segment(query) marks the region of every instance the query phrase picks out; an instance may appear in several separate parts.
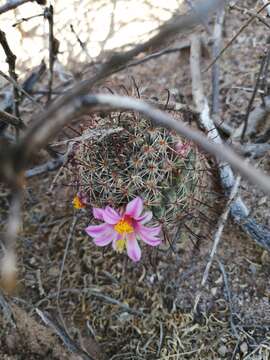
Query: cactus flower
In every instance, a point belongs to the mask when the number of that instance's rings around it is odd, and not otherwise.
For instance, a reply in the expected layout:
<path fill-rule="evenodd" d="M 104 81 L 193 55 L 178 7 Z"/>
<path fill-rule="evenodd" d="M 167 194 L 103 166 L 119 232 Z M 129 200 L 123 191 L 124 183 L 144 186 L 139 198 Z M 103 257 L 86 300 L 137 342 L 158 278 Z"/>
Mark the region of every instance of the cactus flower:
<path fill-rule="evenodd" d="M 108 206 L 104 209 L 98 208 L 93 208 L 93 214 L 94 218 L 103 221 L 103 223 L 99 225 L 90 225 L 85 229 L 86 233 L 94 239 L 94 243 L 98 246 L 105 246 L 111 243 L 114 250 L 120 253 L 122 253 L 126 248 L 129 258 L 135 262 L 139 261 L 141 257 L 141 250 L 138 241 L 140 239 L 147 244 L 151 246 L 158 246 L 161 242 L 159 235 L 161 228 L 160 226 L 148 227 L 144 225 L 152 219 L 152 211 L 146 211 L 143 215 L 143 200 L 139 197 L 137 197 L 129 202 L 124 211 L 119 212 Z"/>
<path fill-rule="evenodd" d="M 73 207 L 76 209 L 82 209 L 86 208 L 86 198 L 83 194 L 79 192 L 78 195 L 77 193 L 73 199 L 72 204 L 73 202 Z"/>

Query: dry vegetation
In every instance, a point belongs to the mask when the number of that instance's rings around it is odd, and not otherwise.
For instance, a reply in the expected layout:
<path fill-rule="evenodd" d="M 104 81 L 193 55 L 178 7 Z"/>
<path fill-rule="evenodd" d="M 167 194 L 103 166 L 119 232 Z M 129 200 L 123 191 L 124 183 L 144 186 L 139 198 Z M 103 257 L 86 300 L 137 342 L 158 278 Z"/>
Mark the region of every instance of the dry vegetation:
<path fill-rule="evenodd" d="M 110 113 L 103 111 L 75 116 L 72 124 L 64 127 L 50 143 L 51 148 L 62 154 L 69 152 L 68 162 L 32 177 L 38 165 L 51 161 L 50 155 L 44 150 L 38 153 L 29 165 L 24 182 L 24 199 L 21 224 L 16 244 L 19 273 L 16 288 L 12 294 L 0 291 L 0 360 L 34 359 L 154 359 L 268 359 L 270 355 L 270 315 L 269 252 L 261 247 L 237 224 L 228 218 L 206 284 L 202 287 L 201 282 L 213 243 L 213 235 L 228 198 L 219 179 L 219 165 L 197 145 L 191 145 L 197 154 L 195 173 L 197 187 L 189 197 L 188 208 L 184 207 L 174 239 L 169 238 L 158 248 L 143 247 L 143 259 L 138 263 L 132 263 L 125 254 L 117 254 L 109 247 L 101 249 L 95 246 L 83 229 L 93 221 L 90 207 L 78 211 L 73 208 L 72 199 L 80 187 L 78 165 L 74 159 L 81 151 L 80 160 L 90 161 L 83 152 L 90 145 L 103 154 L 98 144 L 85 140 L 73 140 L 103 124 L 119 127 L 119 117 L 141 119 L 140 115 L 131 111 Z M 10 44 L 17 57 L 17 70 L 20 84 L 34 72 L 43 56 L 47 67 L 30 91 L 38 104 L 26 98 L 20 103 L 20 114 L 26 126 L 30 126 L 43 107 L 48 106 L 48 82 L 53 72 L 51 98 L 53 102 L 80 80 L 95 75 L 108 56 L 109 49 L 135 43 L 133 37 L 125 44 L 116 36 L 119 30 L 128 31 L 120 15 L 124 1 L 81 1 L 69 0 L 65 8 L 77 9 L 77 16 L 69 18 L 59 1 L 55 1 L 54 13 L 55 19 L 54 36 L 60 41 L 59 52 L 51 73 L 49 68 L 47 28 L 42 32 L 43 17 L 24 21 L 9 34 L 19 31 L 21 47 L 17 49 Z M 136 60 L 162 49 L 181 47 L 181 49 L 118 72 L 94 85 L 94 92 L 127 95 L 154 103 L 176 119 L 197 128 L 200 117 L 194 103 L 190 65 L 190 33 L 177 34 L 152 51 L 139 55 Z M 269 62 L 269 21 L 265 10 L 260 13 L 264 22 L 257 18 L 239 34 L 219 60 L 220 72 L 220 106 L 216 119 L 222 126 L 221 135 L 242 155 L 246 144 L 269 144 L 269 108 L 265 107 L 264 121 L 256 128 L 256 133 L 246 139 L 243 146 L 236 131 L 244 120 L 263 58 Z M 244 10 L 257 11 L 263 2 L 240 0 L 235 8 L 226 8 L 222 48 L 253 15 Z M 269 196 L 243 179 L 240 185 L 239 194 L 252 211 L 252 215 L 262 226 L 269 227 Z M 144 0 L 146 31 L 138 33 L 137 42 L 143 41 L 149 37 L 157 25 L 166 20 L 177 7 L 184 13 L 193 2 L 172 1 L 169 8 Z M 192 34 L 202 38 L 203 48 L 200 69 L 205 70 L 212 60 L 210 39 L 214 24 L 214 17 L 192 30 Z M 32 2 L 2 15 L 8 41 L 8 25 L 24 17 L 40 13 L 45 9 Z M 4 181 L 0 186 L 0 227 L 4 238 L 12 194 Z M 262 98 L 269 98 L 269 70 L 266 66 L 263 81 L 252 105 L 252 110 L 262 104 Z M 95 12 L 103 11 L 109 33 L 98 44 L 97 25 L 91 23 Z M 269 148 L 262 154 L 251 152 L 250 162 L 269 174 Z M 5 109 L 8 94 L 12 93 L 12 86 L 1 78 L 1 109 Z M 211 69 L 202 73 L 205 92 L 211 105 Z M 15 129 L 11 126 L 1 133 L 0 143 L 15 138 Z M 25 42 L 34 43 L 39 38 L 37 56 L 25 52 Z M 124 143 L 126 139 L 115 133 L 113 140 Z M 200 301 L 194 313 L 195 297 L 201 293 Z M 70 29 L 71 24 L 84 46 Z M 232 129 L 230 136 L 222 131 Z M 95 49 L 106 50 L 95 54 Z M 90 153 L 93 161 L 94 154 L 92 147 Z M 113 21 L 107 13 L 114 14 Z"/>

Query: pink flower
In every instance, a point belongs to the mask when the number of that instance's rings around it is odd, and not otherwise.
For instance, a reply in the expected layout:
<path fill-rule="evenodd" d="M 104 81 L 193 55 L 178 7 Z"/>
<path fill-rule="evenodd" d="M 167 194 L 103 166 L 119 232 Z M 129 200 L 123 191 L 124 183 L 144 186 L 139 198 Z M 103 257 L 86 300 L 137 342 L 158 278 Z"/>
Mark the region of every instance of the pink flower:
<path fill-rule="evenodd" d="M 191 143 L 190 142 L 186 142 L 184 143 L 179 140 L 175 145 L 175 149 L 178 155 L 182 156 L 180 157 L 185 157 L 187 156 L 189 152 L 191 147 Z"/>
<path fill-rule="evenodd" d="M 118 252 L 122 253 L 126 247 L 128 256 L 135 262 L 139 261 L 141 257 L 141 250 L 138 243 L 138 237 L 150 246 L 158 246 L 161 242 L 159 235 L 161 228 L 160 226 L 150 227 L 143 226 L 152 219 L 152 211 L 147 211 L 142 216 L 143 208 L 143 200 L 139 197 L 137 197 L 128 203 L 124 212 L 118 212 L 107 205 L 105 209 L 97 208 L 93 208 L 93 215 L 96 219 L 104 221 L 104 223 L 99 225 L 90 225 L 85 229 L 88 235 L 94 238 L 94 243 L 98 246 L 105 246 L 111 243 L 113 248 Z"/>

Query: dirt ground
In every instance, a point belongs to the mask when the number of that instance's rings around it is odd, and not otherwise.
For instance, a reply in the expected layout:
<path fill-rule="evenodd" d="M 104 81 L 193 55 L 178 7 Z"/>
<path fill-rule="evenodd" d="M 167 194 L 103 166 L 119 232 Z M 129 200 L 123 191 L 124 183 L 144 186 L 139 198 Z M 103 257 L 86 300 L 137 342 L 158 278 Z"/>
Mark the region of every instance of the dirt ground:
<path fill-rule="evenodd" d="M 212 246 L 212 236 L 225 201 L 213 161 L 207 159 L 208 195 L 204 194 L 208 206 L 197 204 L 195 211 L 197 227 L 192 218 L 183 223 L 183 233 L 174 252 L 167 243 L 162 249 L 150 251 L 145 247 L 142 262 L 133 263 L 123 254 L 117 254 L 108 247 L 103 250 L 95 246 L 83 230 L 92 221 L 88 209 L 76 211 L 71 207 L 75 189 L 67 183 L 66 169 L 52 171 L 26 180 L 23 216 L 23 224 L 18 241 L 17 249 L 19 265 L 19 276 L 16 292 L 11 296 L 6 296 L 12 314 L 9 319 L 0 312 L 0 360 L 53 359 L 78 359 L 79 355 L 68 351 L 68 345 L 63 343 L 50 326 L 46 326 L 37 313 L 38 309 L 54 318 L 68 334 L 71 339 L 95 359 L 151 360 L 182 359 L 270 359 L 270 282 L 270 255 L 250 238 L 230 219 L 227 223 L 205 288 L 201 288 L 202 277 Z M 220 59 L 221 73 L 221 119 L 235 129 L 243 120 L 260 65 L 260 61 L 268 42 L 268 28 L 259 21 L 255 21 L 242 32 Z M 188 49 L 146 62 L 115 75 L 96 88 L 99 92 L 111 90 L 116 93 L 124 94 L 126 90 L 133 95 L 166 103 L 168 90 L 173 101 L 184 103 L 192 107 L 191 85 Z M 242 180 L 240 192 L 258 222 L 270 227 L 269 198 Z M 249 14 L 236 10 L 228 10 L 225 21 L 224 41 L 225 45 L 249 18 Z M 0 193 L 0 225 L 4 232 L 10 201 L 9 190 L 2 185 Z M 251 162 L 269 173 L 269 153 Z M 209 100 L 211 96 L 211 73 L 206 71 L 203 75 L 205 87 Z M 62 131 L 57 140 L 62 140 L 74 136 L 74 131 L 69 128 Z M 238 6 L 251 9 L 255 6 L 254 1 L 242 0 L 237 2 Z M 195 297 L 202 290 L 202 295 L 197 314 L 193 313 Z M 93 120 L 90 116 L 84 123 L 72 125 L 79 132 Z M 209 64 L 211 49 L 208 45 L 209 53 L 203 56 L 203 69 Z M 66 254 L 59 296 L 59 278 L 64 255 Z M 172 46 L 188 39 L 188 35 L 176 37 Z M 45 155 L 40 155 L 33 166 L 46 160 Z M 207 35 L 202 25 L 194 33 Z M 61 88 L 61 79 L 57 78 L 56 83 Z M 25 107 L 26 113 L 30 112 L 28 103 Z M 258 95 L 254 104 L 261 103 Z"/>

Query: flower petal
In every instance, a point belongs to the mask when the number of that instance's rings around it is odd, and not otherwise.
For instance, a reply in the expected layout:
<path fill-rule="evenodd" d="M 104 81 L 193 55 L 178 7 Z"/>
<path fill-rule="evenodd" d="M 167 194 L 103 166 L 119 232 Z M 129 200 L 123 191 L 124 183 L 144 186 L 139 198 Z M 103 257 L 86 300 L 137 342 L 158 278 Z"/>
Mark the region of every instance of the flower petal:
<path fill-rule="evenodd" d="M 159 238 L 154 237 L 150 235 L 146 236 L 148 235 L 141 235 L 141 239 L 147 244 L 151 246 L 157 246 L 161 244 L 161 239 Z"/>
<path fill-rule="evenodd" d="M 104 221 L 103 216 L 103 214 L 104 210 L 100 208 L 93 208 L 93 215 L 95 219 L 102 220 Z"/>
<path fill-rule="evenodd" d="M 153 215 L 151 211 L 147 211 L 146 213 L 145 211 L 145 214 L 141 216 L 136 218 L 136 221 L 140 223 L 140 224 L 144 224 L 150 221 L 151 220 Z"/>
<path fill-rule="evenodd" d="M 113 227 L 106 223 L 104 223 L 100 225 L 92 225 L 88 226 L 85 230 L 89 236 L 94 237 L 100 237 L 108 234 L 114 232 Z"/>
<path fill-rule="evenodd" d="M 161 243 L 161 239 L 157 237 L 156 237 L 159 233 L 161 229 L 161 227 L 159 226 L 157 227 L 147 228 L 143 226 L 141 226 L 137 228 L 136 231 L 140 236 L 142 240 L 146 243 L 151 246 L 156 246 L 160 244 Z"/>
<path fill-rule="evenodd" d="M 132 261 L 137 262 L 140 260 L 141 256 L 141 250 L 137 241 L 136 237 L 134 233 L 131 233 L 127 238 L 127 253 L 129 257 Z"/>
<path fill-rule="evenodd" d="M 117 223 L 121 218 L 117 211 L 116 211 L 112 208 L 108 206 L 106 206 L 106 207 L 103 211 L 103 218 L 106 223 L 113 225 Z"/>
<path fill-rule="evenodd" d="M 139 233 L 144 235 L 144 234 L 153 236 L 157 236 L 159 235 L 161 230 L 161 226 L 149 227 L 144 226 L 139 224 L 136 224 L 135 229 L 135 231 Z"/>
<path fill-rule="evenodd" d="M 127 204 L 125 215 L 128 215 L 136 219 L 140 216 L 143 210 L 143 202 L 141 198 L 139 197 L 137 197 L 131 201 Z"/>
<path fill-rule="evenodd" d="M 116 232 L 112 232 L 107 235 L 106 235 L 99 237 L 94 238 L 94 243 L 98 246 L 105 246 L 111 243 L 112 242 L 114 242 L 117 237 L 117 233 Z"/>

